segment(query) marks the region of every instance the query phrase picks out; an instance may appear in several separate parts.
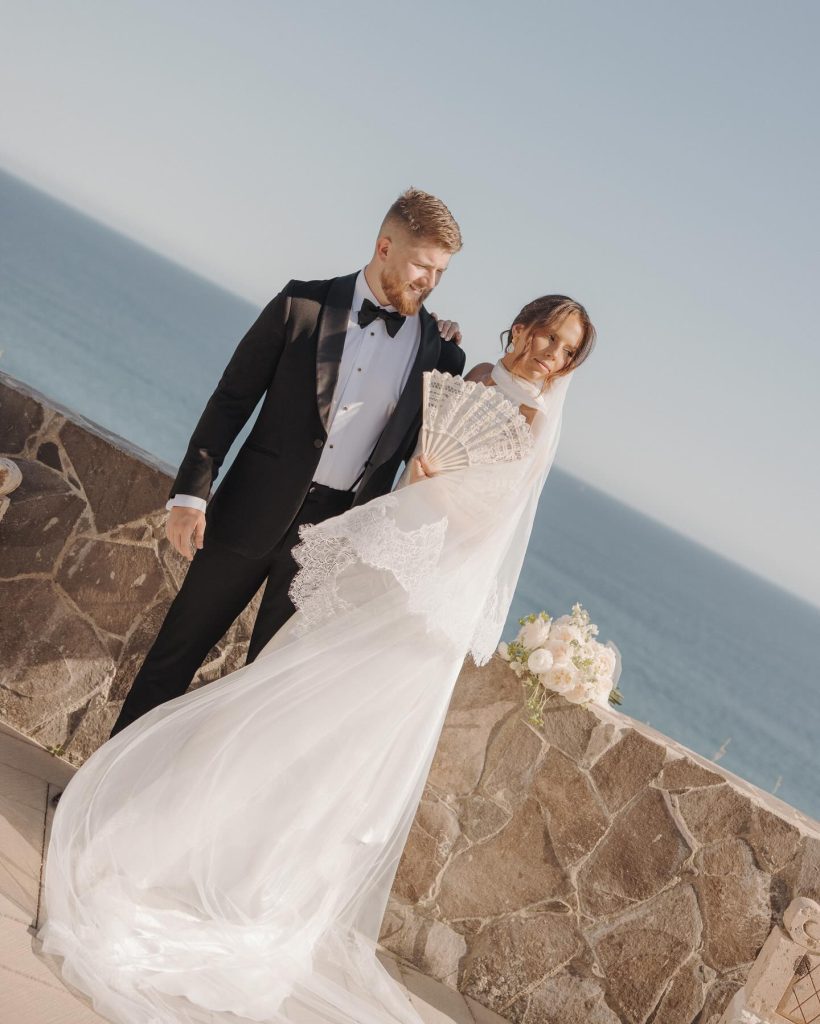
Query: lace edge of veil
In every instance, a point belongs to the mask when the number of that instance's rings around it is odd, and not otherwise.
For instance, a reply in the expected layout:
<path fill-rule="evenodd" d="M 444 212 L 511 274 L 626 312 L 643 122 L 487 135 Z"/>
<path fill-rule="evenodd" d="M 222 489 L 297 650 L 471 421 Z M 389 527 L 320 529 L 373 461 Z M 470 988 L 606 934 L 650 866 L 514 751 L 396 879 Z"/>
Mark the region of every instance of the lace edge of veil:
<path fill-rule="evenodd" d="M 464 599 L 465 582 L 457 571 L 441 572 L 439 564 L 448 526 L 447 515 L 408 531 L 402 530 L 387 513 L 398 503 L 395 495 L 387 495 L 377 504 L 369 504 L 349 510 L 341 516 L 316 524 L 305 524 L 299 528 L 299 542 L 292 550 L 292 556 L 300 567 L 289 588 L 289 597 L 300 614 L 293 626 L 294 636 L 302 636 L 342 613 L 354 610 L 354 604 L 341 593 L 340 580 L 345 571 L 358 564 L 390 573 L 406 594 L 408 614 L 423 615 L 428 632 L 437 632 L 466 654 L 470 652 L 476 665 L 484 665 L 494 653 L 503 628 L 510 595 L 500 592 L 492 580 L 479 616 Z"/>

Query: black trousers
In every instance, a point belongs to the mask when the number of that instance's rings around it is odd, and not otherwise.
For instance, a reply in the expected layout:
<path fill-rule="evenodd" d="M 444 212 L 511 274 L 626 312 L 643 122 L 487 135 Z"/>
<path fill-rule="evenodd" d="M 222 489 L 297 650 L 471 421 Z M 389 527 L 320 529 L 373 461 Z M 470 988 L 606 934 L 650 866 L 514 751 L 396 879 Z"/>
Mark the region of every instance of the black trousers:
<path fill-rule="evenodd" d="M 267 580 L 250 641 L 246 662 L 251 663 L 295 610 L 288 596 L 289 586 L 298 569 L 290 551 L 299 542 L 298 529 L 301 524 L 320 522 L 343 512 L 352 505 L 354 492 L 338 490 L 314 483 L 288 531 L 272 550 L 260 559 L 247 558 L 209 539 L 206 525 L 203 547 L 195 552 L 182 584 L 134 681 L 110 734 L 114 735 L 152 708 L 185 692 L 211 648 L 220 640 L 263 583 Z"/>

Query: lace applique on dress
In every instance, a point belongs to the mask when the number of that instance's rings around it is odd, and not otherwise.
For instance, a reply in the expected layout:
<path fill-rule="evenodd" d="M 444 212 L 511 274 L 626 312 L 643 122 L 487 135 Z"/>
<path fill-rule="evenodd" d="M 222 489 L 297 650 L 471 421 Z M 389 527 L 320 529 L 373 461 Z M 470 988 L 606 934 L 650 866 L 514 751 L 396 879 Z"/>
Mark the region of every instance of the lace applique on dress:
<path fill-rule="evenodd" d="M 493 585 L 488 593 L 483 612 L 479 617 L 470 644 L 470 650 L 474 663 L 478 666 L 486 664 L 495 652 L 502 635 L 512 598 L 510 588 Z"/>
<path fill-rule="evenodd" d="M 392 573 L 404 590 L 410 592 L 418 588 L 423 578 L 433 573 L 438 562 L 447 527 L 447 516 L 411 531 L 402 531 L 387 512 L 399 502 L 394 496 L 385 496 L 376 504 L 371 503 L 349 510 L 341 516 L 313 525 L 306 524 L 299 528 L 300 543 L 292 549 L 293 558 L 301 566 L 289 589 L 289 597 L 302 614 L 301 620 L 293 627 L 298 636 L 314 626 L 330 619 L 338 612 L 349 610 L 352 605 L 339 593 L 338 580 L 344 570 L 358 562 Z"/>

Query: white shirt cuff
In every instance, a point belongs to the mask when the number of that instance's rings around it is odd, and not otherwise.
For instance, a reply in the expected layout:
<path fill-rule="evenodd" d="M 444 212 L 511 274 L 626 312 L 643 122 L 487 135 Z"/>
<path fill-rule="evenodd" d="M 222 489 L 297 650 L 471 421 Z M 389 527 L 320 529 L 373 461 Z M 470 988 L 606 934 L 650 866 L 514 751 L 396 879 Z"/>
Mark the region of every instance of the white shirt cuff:
<path fill-rule="evenodd" d="M 169 510 L 175 506 L 179 506 L 195 508 L 205 513 L 207 505 L 206 500 L 196 496 L 182 494 L 177 494 L 166 502 L 166 509 Z"/>

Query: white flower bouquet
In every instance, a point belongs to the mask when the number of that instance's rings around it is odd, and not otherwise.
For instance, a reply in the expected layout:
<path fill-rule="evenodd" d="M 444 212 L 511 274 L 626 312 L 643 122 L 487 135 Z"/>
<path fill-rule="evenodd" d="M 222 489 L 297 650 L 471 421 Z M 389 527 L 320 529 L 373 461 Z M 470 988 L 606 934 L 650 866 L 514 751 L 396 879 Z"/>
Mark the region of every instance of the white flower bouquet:
<path fill-rule="evenodd" d="M 596 640 L 599 628 L 590 621 L 589 613 L 577 602 L 570 613 L 554 620 L 544 611 L 521 618 L 519 632 L 514 642 L 498 644 L 498 653 L 509 665 L 522 682 L 529 721 L 536 725 L 543 724 L 543 708 L 555 692 L 572 703 L 622 704 L 622 695 L 616 685 L 620 676 L 621 666 L 620 651 L 611 641 L 603 644 Z"/>

